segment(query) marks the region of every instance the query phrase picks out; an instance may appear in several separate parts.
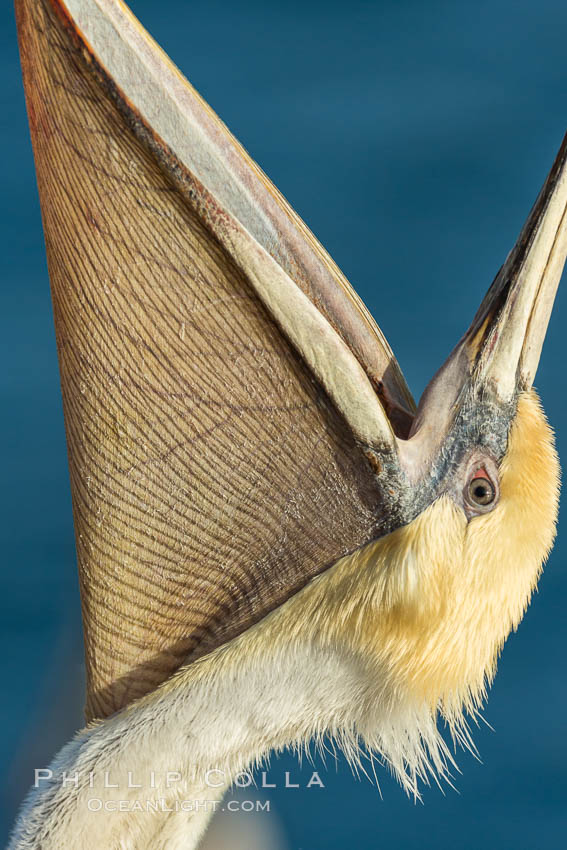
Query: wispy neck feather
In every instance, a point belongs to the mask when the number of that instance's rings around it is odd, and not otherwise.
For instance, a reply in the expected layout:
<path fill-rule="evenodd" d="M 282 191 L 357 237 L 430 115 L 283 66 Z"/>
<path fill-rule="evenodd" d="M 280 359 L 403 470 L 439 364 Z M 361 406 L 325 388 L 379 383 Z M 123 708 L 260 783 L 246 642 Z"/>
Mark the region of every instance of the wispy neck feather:
<path fill-rule="evenodd" d="M 350 759 L 359 760 L 361 734 L 384 755 L 409 790 L 415 792 L 417 775 L 427 773 L 428 754 L 440 772 L 445 772 L 446 754 L 428 707 L 411 705 L 385 687 L 380 694 L 376 681 L 369 682 L 368 671 L 353 655 L 328 647 L 285 640 L 275 617 L 228 647 L 186 669 L 153 694 L 107 720 L 86 728 L 60 752 L 50 767 L 53 777 L 41 780 L 26 799 L 9 850 L 103 847 L 107 850 L 153 850 L 197 847 L 213 808 L 204 803 L 195 811 L 143 811 L 147 800 L 159 800 L 161 809 L 173 809 L 183 801 L 215 801 L 238 772 L 259 763 L 272 750 L 291 745 L 300 747 L 327 734 L 334 735 Z M 90 811 L 94 807 L 127 799 L 129 811 Z M 280 639 L 272 640 L 272 629 L 279 631 Z M 182 777 L 166 786 L 171 775 Z M 143 810 L 132 810 L 137 799 Z M 142 784 L 143 788 L 128 788 L 133 784 Z"/>

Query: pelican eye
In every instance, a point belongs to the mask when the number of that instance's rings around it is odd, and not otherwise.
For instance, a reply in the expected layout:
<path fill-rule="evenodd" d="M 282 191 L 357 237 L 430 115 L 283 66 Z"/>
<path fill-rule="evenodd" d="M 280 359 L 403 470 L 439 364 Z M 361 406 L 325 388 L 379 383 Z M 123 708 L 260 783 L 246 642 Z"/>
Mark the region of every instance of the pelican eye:
<path fill-rule="evenodd" d="M 481 506 L 488 506 L 494 501 L 496 494 L 495 489 L 491 481 L 485 477 L 478 476 L 473 478 L 469 483 L 468 488 L 468 498 L 471 503 Z"/>

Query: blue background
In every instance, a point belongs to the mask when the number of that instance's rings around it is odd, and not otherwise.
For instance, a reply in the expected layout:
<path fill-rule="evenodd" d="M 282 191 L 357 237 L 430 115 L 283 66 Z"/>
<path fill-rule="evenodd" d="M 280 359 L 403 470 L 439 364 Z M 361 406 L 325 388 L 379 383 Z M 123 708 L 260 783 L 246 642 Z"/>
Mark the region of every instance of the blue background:
<path fill-rule="evenodd" d="M 289 199 L 349 277 L 388 336 L 416 397 L 463 331 L 515 238 L 546 174 L 567 125 L 567 4 L 562 0 L 469 2 L 271 2 L 135 0 L 133 10 Z M 81 723 L 81 636 L 70 499 L 56 355 L 43 242 L 11 6 L 3 2 L 0 14 L 0 58 L 2 94 L 0 250 L 1 278 L 0 389 L 3 406 L 0 428 L 2 454 L 0 612 L 1 667 L 0 742 L 5 810 L 0 823 L 3 838 L 36 765 L 41 767 Z M 506 646 L 485 715 L 495 732 L 482 723 L 474 734 L 484 764 L 460 752 L 457 790 L 424 789 L 424 805 L 411 803 L 382 769 L 379 774 L 383 800 L 368 780 L 356 780 L 344 762 L 326 770 L 318 763 L 326 789 L 275 790 L 271 796 L 285 848 L 346 848 L 553 848 L 563 843 L 566 828 L 565 621 L 567 534 L 558 540 L 535 599 L 519 631 Z M 559 293 L 536 382 L 566 458 L 565 332 L 567 292 Z M 283 780 L 283 770 L 298 770 L 292 755 L 274 762 L 270 776 Z"/>

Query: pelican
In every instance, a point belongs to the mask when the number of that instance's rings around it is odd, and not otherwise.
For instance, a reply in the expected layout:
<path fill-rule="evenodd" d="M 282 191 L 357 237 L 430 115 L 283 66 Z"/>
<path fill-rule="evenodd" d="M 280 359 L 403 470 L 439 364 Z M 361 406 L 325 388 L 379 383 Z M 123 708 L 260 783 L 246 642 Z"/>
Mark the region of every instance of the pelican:
<path fill-rule="evenodd" d="M 69 456 L 84 630 L 87 678 L 86 725 L 36 780 L 13 830 L 10 850 L 197 848 L 213 806 L 182 804 L 220 800 L 233 777 L 261 762 L 272 750 L 333 736 L 354 760 L 361 745 L 384 760 L 410 794 L 430 775 L 448 776 L 452 757 L 436 726 L 441 716 L 457 741 L 469 740 L 465 716 L 477 713 L 493 677 L 500 648 L 521 620 L 555 536 L 560 471 L 553 439 L 533 383 L 567 248 L 567 144 L 565 140 L 524 227 L 462 339 L 428 385 L 417 408 L 387 341 L 346 279 L 282 196 L 119 0 L 16 0 L 21 57 L 51 279 Z M 163 801 L 159 814 L 147 804 L 150 796 Z"/>

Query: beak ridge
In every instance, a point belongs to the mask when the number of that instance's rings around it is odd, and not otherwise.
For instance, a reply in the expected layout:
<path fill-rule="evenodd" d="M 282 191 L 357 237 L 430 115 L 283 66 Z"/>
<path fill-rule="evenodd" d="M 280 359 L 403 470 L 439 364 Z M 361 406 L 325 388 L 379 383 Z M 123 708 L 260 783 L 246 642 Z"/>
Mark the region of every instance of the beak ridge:
<path fill-rule="evenodd" d="M 474 406 L 481 417 L 480 408 L 491 409 L 487 422 L 498 419 L 502 446 L 518 392 L 529 389 L 533 383 L 554 300 L 567 253 L 567 139 L 566 135 L 546 181 L 513 248 L 482 302 L 469 329 L 427 387 L 420 401 L 408 441 L 398 443 L 403 462 L 415 478 L 416 470 L 427 464 L 445 441 L 454 422 L 461 415 L 469 416 Z"/>
<path fill-rule="evenodd" d="M 481 385 L 489 385 L 501 402 L 510 402 L 518 390 L 526 390 L 532 386 L 556 293 L 567 253 L 567 139 L 566 135 L 550 172 L 517 242 L 497 276 L 465 338 L 470 359 L 474 361 L 473 381 Z"/>

